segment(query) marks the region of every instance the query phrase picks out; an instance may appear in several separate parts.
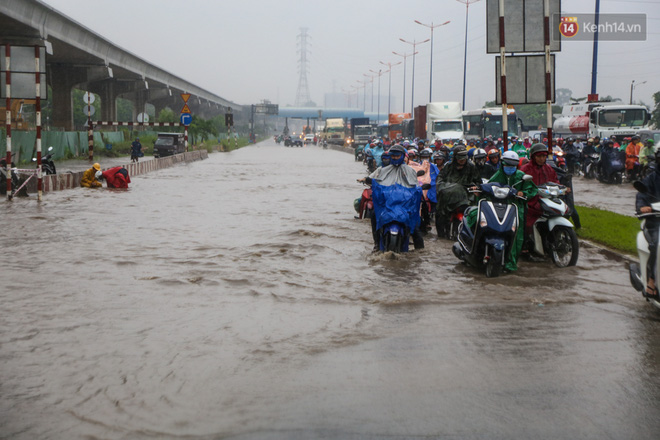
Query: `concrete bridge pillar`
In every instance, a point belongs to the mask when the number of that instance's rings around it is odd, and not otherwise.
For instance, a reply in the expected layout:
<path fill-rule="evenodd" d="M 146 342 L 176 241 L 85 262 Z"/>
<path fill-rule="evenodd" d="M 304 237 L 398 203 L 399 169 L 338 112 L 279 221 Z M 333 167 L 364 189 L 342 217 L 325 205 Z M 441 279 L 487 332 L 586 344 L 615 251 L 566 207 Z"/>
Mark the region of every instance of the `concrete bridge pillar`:
<path fill-rule="evenodd" d="M 61 65 L 53 64 L 49 66 L 52 91 L 52 101 L 53 105 L 52 120 L 51 124 L 56 127 L 60 127 L 67 131 L 74 131 L 73 116 L 73 106 L 72 89 L 77 85 L 85 82 L 87 78 L 87 68 L 77 68 L 70 65 Z"/>

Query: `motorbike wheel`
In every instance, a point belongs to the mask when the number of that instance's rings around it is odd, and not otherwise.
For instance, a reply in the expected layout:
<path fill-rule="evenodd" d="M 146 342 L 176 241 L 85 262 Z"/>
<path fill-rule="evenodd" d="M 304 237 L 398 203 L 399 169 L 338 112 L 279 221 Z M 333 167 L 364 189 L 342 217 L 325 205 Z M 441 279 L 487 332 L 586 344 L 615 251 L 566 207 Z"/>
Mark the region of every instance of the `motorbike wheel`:
<path fill-rule="evenodd" d="M 448 239 L 451 241 L 455 241 L 457 238 L 458 232 L 458 228 L 460 224 L 460 220 L 454 219 L 449 226 Z"/>
<path fill-rule="evenodd" d="M 576 265 L 579 254 L 579 245 L 577 236 L 574 230 L 568 227 L 556 227 L 552 232 L 550 247 L 550 252 L 553 262 L 556 266 L 561 268 Z"/>
<path fill-rule="evenodd" d="M 623 177 L 622 179 L 622 173 L 616 173 L 613 179 L 614 183 L 617 184 L 622 184 Z"/>
<path fill-rule="evenodd" d="M 364 219 L 368 218 L 370 219 L 373 215 L 373 209 L 367 208 L 365 208 L 363 216 Z"/>
<path fill-rule="evenodd" d="M 385 251 L 389 251 L 397 253 L 401 252 L 402 239 L 401 235 L 397 234 L 397 235 L 388 234 L 385 236 L 384 243 Z"/>
<path fill-rule="evenodd" d="M 486 264 L 486 277 L 491 278 L 497 277 L 502 274 L 503 269 L 502 258 L 503 258 L 502 251 L 499 251 L 490 247 L 489 248 L 489 254 L 491 257 Z"/>

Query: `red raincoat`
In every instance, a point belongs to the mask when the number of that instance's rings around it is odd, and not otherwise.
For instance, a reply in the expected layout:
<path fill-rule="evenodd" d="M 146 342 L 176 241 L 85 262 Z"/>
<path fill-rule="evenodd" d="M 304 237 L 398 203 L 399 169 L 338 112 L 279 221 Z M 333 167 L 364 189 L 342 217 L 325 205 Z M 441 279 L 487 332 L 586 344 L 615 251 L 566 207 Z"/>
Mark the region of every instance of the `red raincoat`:
<path fill-rule="evenodd" d="M 528 163 L 522 166 L 520 170 L 527 174 L 532 176 L 534 184 L 538 187 L 541 184 L 549 182 L 559 183 L 556 173 L 547 163 L 542 166 L 537 166 L 532 158 Z M 541 215 L 542 211 L 539 199 L 539 195 L 537 195 L 528 201 L 528 207 L 526 217 L 526 230 L 529 234 L 533 225 Z"/>
<path fill-rule="evenodd" d="M 114 167 L 107 170 L 102 173 L 103 177 L 106 181 L 109 188 L 128 188 L 128 183 L 132 182 L 129 177 L 127 171 L 125 176 L 121 173 L 118 172 L 124 168 L 119 165 L 118 167 Z"/>

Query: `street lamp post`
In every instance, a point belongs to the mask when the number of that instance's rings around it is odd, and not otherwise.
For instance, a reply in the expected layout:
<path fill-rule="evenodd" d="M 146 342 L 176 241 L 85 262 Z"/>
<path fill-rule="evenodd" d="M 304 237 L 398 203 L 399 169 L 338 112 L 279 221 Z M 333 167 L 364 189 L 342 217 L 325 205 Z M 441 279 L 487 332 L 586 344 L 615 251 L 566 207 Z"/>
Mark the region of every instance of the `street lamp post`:
<path fill-rule="evenodd" d="M 361 84 L 361 88 L 364 88 L 363 95 L 363 109 L 366 113 L 366 85 L 367 81 L 365 80 L 357 80 L 357 82 Z"/>
<path fill-rule="evenodd" d="M 468 17 L 469 5 L 477 2 L 480 0 L 456 0 L 462 3 L 466 4 L 466 25 L 465 32 L 464 55 L 464 65 L 463 86 L 463 90 L 462 109 L 464 112 L 465 108 L 465 104 L 466 82 L 466 70 L 467 48 L 468 24 Z"/>
<path fill-rule="evenodd" d="M 414 94 L 415 72 L 415 54 L 418 52 L 415 52 L 417 45 L 425 43 L 431 40 L 427 39 L 418 43 L 415 39 L 411 42 L 400 38 L 400 41 L 409 44 L 413 45 L 413 57 L 412 80 L 411 103 L 411 115 L 413 114 L 414 104 Z"/>
<path fill-rule="evenodd" d="M 631 84 L 630 95 L 630 105 L 634 104 L 633 103 L 633 89 L 639 85 L 645 84 L 647 81 L 635 84 L 635 80 L 632 80 Z"/>
<path fill-rule="evenodd" d="M 416 53 L 416 52 L 409 54 L 402 54 L 395 52 L 391 52 L 394 54 L 398 56 L 400 56 L 404 58 L 404 66 L 403 87 L 403 98 L 402 109 L 402 113 L 405 113 L 405 99 L 406 93 L 405 94 L 406 73 L 406 63 L 407 57 L 412 56 Z"/>
<path fill-rule="evenodd" d="M 390 112 L 391 114 L 391 75 L 392 67 L 401 64 L 401 62 L 393 63 L 385 63 L 381 61 L 379 62 L 382 64 L 388 66 L 389 77 L 388 94 L 388 119 L 389 117 Z"/>
<path fill-rule="evenodd" d="M 429 24 L 425 24 L 417 20 L 413 20 L 418 24 L 430 28 L 431 32 L 431 36 L 430 41 L 431 39 L 430 56 L 430 74 L 429 97 L 429 102 L 433 102 L 432 99 L 432 82 L 433 76 L 432 72 L 433 62 L 433 34 L 434 28 L 442 26 L 451 22 L 447 21 L 441 24 L 434 25 L 432 21 L 430 25 Z"/>
<path fill-rule="evenodd" d="M 378 89 L 377 110 L 377 121 L 380 121 L 380 101 L 381 87 L 381 83 L 380 79 L 383 73 L 381 68 L 378 72 L 370 69 L 370 71 L 377 75 L 378 75 Z"/>
<path fill-rule="evenodd" d="M 373 112 L 374 96 L 374 81 L 375 75 L 364 74 L 362 75 L 370 79 L 372 85 L 371 98 L 371 112 Z M 366 87 L 366 82 L 365 85 Z M 366 107 L 365 110 L 366 112 Z"/>

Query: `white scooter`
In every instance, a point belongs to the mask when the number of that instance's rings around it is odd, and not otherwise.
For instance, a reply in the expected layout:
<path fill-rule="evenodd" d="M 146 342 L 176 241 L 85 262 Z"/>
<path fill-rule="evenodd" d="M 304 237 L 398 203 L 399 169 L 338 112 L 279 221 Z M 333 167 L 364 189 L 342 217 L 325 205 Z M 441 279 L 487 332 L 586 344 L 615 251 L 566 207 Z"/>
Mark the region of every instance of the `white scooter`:
<path fill-rule="evenodd" d="M 648 243 L 646 236 L 647 231 L 645 230 L 647 218 L 660 218 L 660 201 L 651 204 L 652 212 L 644 214 L 637 214 L 637 217 L 641 219 L 641 231 L 638 232 L 636 241 L 640 264 L 631 263 L 629 267 L 631 285 L 638 291 L 642 293 L 646 291 L 648 277 L 647 270 L 647 264 L 650 254 Z M 648 189 L 641 182 L 637 181 L 633 185 L 639 192 L 646 193 Z M 647 298 L 647 300 L 660 310 L 660 304 L 659 300 Z M 656 254 L 656 274 L 660 274 L 660 259 Z M 660 245 L 657 251 L 660 254 Z"/>
<path fill-rule="evenodd" d="M 567 187 L 551 182 L 539 186 L 538 191 L 542 214 L 533 225 L 532 243 L 530 251 L 542 256 L 549 254 L 554 264 L 559 267 L 574 266 L 577 262 L 579 254 L 579 242 L 572 223 L 566 217 L 569 213 L 569 206 L 559 197 L 566 194 Z"/>

